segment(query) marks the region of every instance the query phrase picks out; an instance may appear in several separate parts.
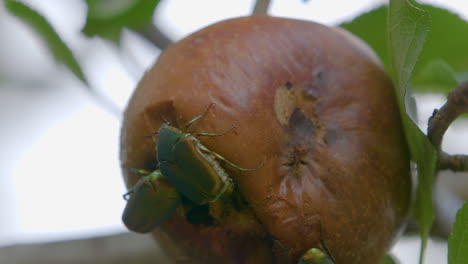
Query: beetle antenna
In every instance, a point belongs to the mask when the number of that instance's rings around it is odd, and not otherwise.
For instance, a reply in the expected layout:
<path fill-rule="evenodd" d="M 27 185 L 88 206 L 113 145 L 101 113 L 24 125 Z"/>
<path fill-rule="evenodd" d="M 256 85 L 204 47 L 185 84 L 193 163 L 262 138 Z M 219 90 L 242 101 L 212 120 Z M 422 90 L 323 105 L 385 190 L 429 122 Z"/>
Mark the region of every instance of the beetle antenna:
<path fill-rule="evenodd" d="M 194 133 L 195 136 L 207 136 L 214 137 L 221 136 L 225 135 L 230 132 L 236 128 L 233 124 L 232 127 L 226 131 L 222 133 L 217 134 L 215 133 Z"/>
<path fill-rule="evenodd" d="M 204 117 L 212 106 L 216 104 L 212 102 L 211 102 L 206 109 L 202 114 L 194 118 L 184 125 L 184 131 L 188 132 L 190 126 L 200 119 Z"/>
<path fill-rule="evenodd" d="M 335 263 L 335 260 L 330 250 L 326 244 L 323 238 L 323 230 L 322 225 L 320 219 L 319 221 L 320 239 L 320 243 L 322 247 L 325 251 L 328 256 L 329 256 L 333 263 Z"/>
<path fill-rule="evenodd" d="M 243 168 L 233 163 L 226 159 L 222 156 L 217 153 L 210 150 L 201 144 L 198 145 L 199 149 L 208 153 L 212 155 L 216 158 L 221 160 L 225 162 L 232 167 L 241 171 L 245 171 L 250 172 L 255 171 L 262 167 L 264 165 L 263 161 L 260 165 L 253 169 L 249 169 Z"/>
<path fill-rule="evenodd" d="M 150 134 L 146 134 L 145 137 L 148 138 L 153 138 L 159 134 L 159 131 L 157 130 L 155 131 Z"/>
<path fill-rule="evenodd" d="M 133 187 L 126 193 L 122 195 L 124 196 L 122 196 L 124 200 L 128 201 L 130 198 L 130 197 L 134 191 Z"/>

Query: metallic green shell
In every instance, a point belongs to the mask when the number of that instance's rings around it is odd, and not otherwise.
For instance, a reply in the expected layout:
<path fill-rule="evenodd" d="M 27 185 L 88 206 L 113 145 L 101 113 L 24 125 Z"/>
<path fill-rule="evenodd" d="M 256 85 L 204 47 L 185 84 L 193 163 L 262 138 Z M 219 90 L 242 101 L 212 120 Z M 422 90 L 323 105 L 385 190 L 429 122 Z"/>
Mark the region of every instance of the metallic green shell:
<path fill-rule="evenodd" d="M 321 250 L 317 248 L 311 248 L 302 256 L 299 262 L 299 264 L 334 264 L 334 262 L 331 257 Z"/>
<path fill-rule="evenodd" d="M 163 124 L 158 131 L 158 140 L 156 146 L 158 158 L 158 161 L 173 161 L 174 153 L 174 147 L 179 140 L 185 136 L 190 134 L 185 134 L 180 130 L 167 124 Z"/>
<path fill-rule="evenodd" d="M 146 176 L 141 178 L 129 193 L 130 197 L 124 210 L 122 217 L 122 221 L 129 230 L 140 233 L 145 233 L 149 232 L 157 226 L 172 217 L 180 202 L 180 195 L 174 187 L 169 184 L 162 178 L 155 179 L 151 177 Z"/>
<path fill-rule="evenodd" d="M 167 126 L 159 129 L 159 136 L 157 144 L 158 158 L 160 169 L 165 178 L 180 192 L 189 199 L 198 204 L 205 204 L 216 200 L 226 189 L 230 183 L 229 178 L 224 170 L 213 156 L 200 150 L 201 144 L 199 140 L 187 133 L 180 133 L 178 138 L 173 127 Z M 172 146 L 168 143 L 174 143 Z"/>

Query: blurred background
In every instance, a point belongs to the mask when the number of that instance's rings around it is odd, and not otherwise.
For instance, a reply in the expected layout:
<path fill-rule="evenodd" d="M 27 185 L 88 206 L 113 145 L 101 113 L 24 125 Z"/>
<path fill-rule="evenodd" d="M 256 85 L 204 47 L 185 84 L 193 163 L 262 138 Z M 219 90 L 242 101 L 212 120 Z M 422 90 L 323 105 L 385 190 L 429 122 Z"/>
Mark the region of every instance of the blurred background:
<path fill-rule="evenodd" d="M 123 30 L 120 47 L 98 37 L 89 38 L 80 33 L 86 21 L 87 8 L 85 0 L 36 0 L 22 1 L 40 12 L 52 25 L 71 49 L 78 60 L 94 92 L 92 92 L 64 66 L 55 62 L 44 43 L 27 25 L 8 13 L 0 0 L 0 236 L 0 247 L 26 243 L 67 240 L 123 233 L 127 232 L 120 219 L 125 203 L 121 195 L 126 191 L 119 167 L 118 152 L 121 113 L 141 77 L 157 58 L 161 51 L 138 32 Z M 223 19 L 251 14 L 255 1 L 245 0 L 228 1 L 224 0 L 172 1 L 164 0 L 158 5 L 152 21 L 171 40 L 176 41 L 203 27 Z M 377 0 L 353 0 L 343 1 L 321 0 L 300 1 L 288 0 L 273 0 L 270 9 L 271 15 L 309 20 L 331 25 L 336 25 L 350 20 L 359 14 L 385 3 Z M 441 235 L 447 235 L 453 223 L 454 214 L 468 196 L 468 182 L 465 177 L 444 172 L 439 178 L 435 190 L 436 209 L 438 213 L 436 225 Z M 446 134 L 443 148 L 450 153 L 468 153 L 468 140 L 463 140 L 468 130 L 467 120 L 456 121 Z M 428 116 L 445 102 L 444 95 L 416 95 L 421 129 L 426 132 Z M 417 263 L 419 251 L 419 239 L 405 236 L 396 245 L 392 252 L 404 263 Z M 432 240 L 427 251 L 427 263 L 446 263 L 446 242 Z M 419 1 L 448 9 L 468 20 L 468 4 L 463 0 L 455 1 Z M 114 1 L 116 6 L 125 4 L 125 0 Z"/>

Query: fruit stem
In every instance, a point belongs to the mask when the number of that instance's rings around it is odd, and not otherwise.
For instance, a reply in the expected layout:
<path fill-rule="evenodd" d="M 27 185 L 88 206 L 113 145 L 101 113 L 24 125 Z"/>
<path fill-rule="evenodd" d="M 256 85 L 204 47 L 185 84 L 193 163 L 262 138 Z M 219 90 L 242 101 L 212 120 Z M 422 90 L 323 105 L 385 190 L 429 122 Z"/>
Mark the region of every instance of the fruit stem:
<path fill-rule="evenodd" d="M 270 5 L 270 0 L 257 0 L 252 13 L 255 14 L 262 14 L 266 15 L 268 14 L 268 10 Z"/>
<path fill-rule="evenodd" d="M 439 155 L 439 163 L 438 165 L 439 169 L 449 169 L 453 171 L 468 171 L 468 156 L 464 155 L 451 155 L 441 150 L 441 145 L 444 134 L 453 121 L 455 121 L 459 116 L 468 112 L 468 82 L 464 82 L 455 89 L 450 92 L 448 96 L 447 101 L 440 109 L 435 109 L 429 120 L 428 131 L 428 137 L 431 142 L 438 151 Z"/>
<path fill-rule="evenodd" d="M 141 36 L 161 50 L 165 49 L 168 46 L 174 42 L 160 30 L 159 27 L 154 24 L 151 24 L 146 27 L 138 31 L 138 32 Z"/>

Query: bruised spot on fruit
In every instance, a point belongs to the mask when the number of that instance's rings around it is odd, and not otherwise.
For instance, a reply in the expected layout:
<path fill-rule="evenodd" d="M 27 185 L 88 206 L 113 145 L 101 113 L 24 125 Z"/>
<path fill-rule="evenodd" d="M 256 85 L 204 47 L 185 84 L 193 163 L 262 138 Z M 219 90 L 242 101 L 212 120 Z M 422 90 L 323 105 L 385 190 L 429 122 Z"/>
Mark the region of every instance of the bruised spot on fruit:
<path fill-rule="evenodd" d="M 300 177 L 300 173 L 303 166 L 307 165 L 306 156 L 314 144 L 326 145 L 326 130 L 316 112 L 316 107 L 322 98 L 316 95 L 317 86 L 321 84 L 324 75 L 319 70 L 315 75 L 314 80 L 300 85 L 293 85 L 289 80 L 284 85 L 276 90 L 274 107 L 276 116 L 278 121 L 286 130 L 289 136 L 289 145 L 286 154 L 286 162 L 281 165 L 290 167 L 291 172 L 296 178 Z"/>
<path fill-rule="evenodd" d="M 287 153 L 286 161 L 283 165 L 291 168 L 291 172 L 296 178 L 300 177 L 301 168 L 307 164 L 305 157 L 309 151 L 312 145 L 315 132 L 315 126 L 313 122 L 305 116 L 303 112 L 300 109 L 296 108 L 290 118 L 289 123 L 289 128 L 291 137 L 290 142 Z"/>
<path fill-rule="evenodd" d="M 154 132 L 161 126 L 161 121 L 175 125 L 175 126 L 179 128 L 176 116 L 176 112 L 172 100 L 167 100 L 159 103 L 155 105 L 150 105 L 144 109 L 144 116 L 146 124 L 148 131 Z"/>
<path fill-rule="evenodd" d="M 305 161 L 305 157 L 309 150 L 309 147 L 306 145 L 293 145 L 290 150 L 288 154 L 288 158 L 287 163 L 283 164 L 283 165 L 291 168 L 292 173 L 295 178 L 299 178 L 301 176 L 300 173 L 302 167 L 308 165 L 307 161 Z"/>
<path fill-rule="evenodd" d="M 295 126 L 299 126 L 308 120 L 313 123 L 312 124 L 313 129 L 311 129 L 315 134 L 314 140 L 321 144 L 325 144 L 325 129 L 316 112 L 316 107 L 320 102 L 322 98 L 315 95 L 315 92 L 317 85 L 322 79 L 322 73 L 319 71 L 316 77 L 313 81 L 297 85 L 292 84 L 291 82 L 287 81 L 284 86 L 278 88 L 275 93 L 274 104 L 275 113 L 277 121 L 284 127 L 294 130 Z M 298 111 L 300 111 L 303 117 L 302 121 L 292 117 Z M 312 135 L 309 133 L 301 135 L 301 138 L 308 138 Z"/>
<path fill-rule="evenodd" d="M 317 132 L 317 126 L 313 120 L 309 119 L 300 108 L 296 108 L 290 118 L 288 124 L 289 132 L 292 137 L 291 141 L 297 144 L 313 144 L 315 136 Z"/>
<path fill-rule="evenodd" d="M 329 125 L 326 130 L 325 135 L 324 142 L 325 140 L 326 145 L 330 146 L 334 144 L 340 137 L 340 133 L 338 130 L 338 128 L 332 125 Z"/>
<path fill-rule="evenodd" d="M 276 117 L 279 123 L 283 126 L 287 126 L 290 118 L 293 112 L 297 105 L 296 97 L 292 89 L 293 85 L 288 81 L 284 86 L 280 87 L 276 90 L 274 106 Z"/>

